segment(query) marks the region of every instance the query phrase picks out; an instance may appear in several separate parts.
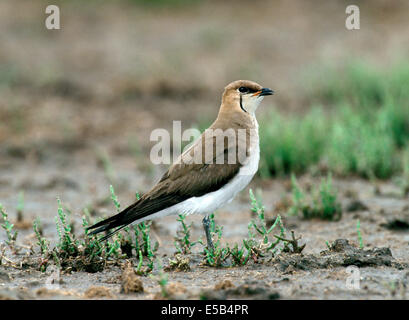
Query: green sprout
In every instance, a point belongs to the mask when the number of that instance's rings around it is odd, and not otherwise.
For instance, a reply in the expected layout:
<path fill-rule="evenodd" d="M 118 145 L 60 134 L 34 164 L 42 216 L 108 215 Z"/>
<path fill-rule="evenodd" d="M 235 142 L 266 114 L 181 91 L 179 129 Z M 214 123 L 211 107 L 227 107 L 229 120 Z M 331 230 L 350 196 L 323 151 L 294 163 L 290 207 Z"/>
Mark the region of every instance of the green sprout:
<path fill-rule="evenodd" d="M 1 226 L 6 232 L 7 236 L 6 244 L 12 247 L 17 239 L 18 231 L 14 231 L 14 225 L 9 221 L 7 211 L 6 213 L 5 209 L 1 203 L 0 204 L 0 212 L 2 216 L 3 221 L 3 225 L 2 223 Z"/>
<path fill-rule="evenodd" d="M 21 191 L 19 193 L 18 201 L 16 209 L 17 215 L 17 221 L 22 221 L 23 219 L 23 213 L 25 204 L 24 203 L 24 193 L 25 192 Z"/>
<path fill-rule="evenodd" d="M 167 289 L 168 279 L 168 275 L 163 270 L 162 264 L 160 260 L 158 258 L 157 263 L 157 264 L 159 272 L 158 276 L 156 276 L 150 275 L 151 278 L 157 282 L 161 289 L 161 293 L 162 297 L 166 298 L 169 297 L 169 293 Z"/>
<path fill-rule="evenodd" d="M 153 270 L 155 253 L 158 248 L 158 241 L 152 246 L 150 235 L 150 231 L 151 221 L 148 222 L 144 222 L 134 225 L 135 243 L 134 247 L 137 253 L 141 252 L 143 256 L 147 257 L 148 261 L 148 269 L 149 271 Z"/>
<path fill-rule="evenodd" d="M 359 246 L 360 249 L 363 249 L 364 247 L 362 235 L 360 228 L 360 220 L 358 219 L 356 227 L 357 229 L 358 238 Z"/>
<path fill-rule="evenodd" d="M 120 203 L 115 193 L 114 188 L 111 184 L 110 187 L 111 198 L 118 212 L 120 212 Z"/>
<path fill-rule="evenodd" d="M 177 231 L 177 237 L 175 237 L 175 241 L 174 242 L 177 252 L 180 253 L 186 254 L 191 253 L 191 251 L 192 247 L 199 243 L 203 244 L 201 240 L 196 241 L 192 242 L 190 238 L 192 224 L 187 225 L 185 221 L 186 217 L 187 216 L 183 214 L 179 214 L 177 220 L 181 225 L 182 229 Z"/>
<path fill-rule="evenodd" d="M 37 243 L 40 248 L 41 254 L 45 256 L 49 253 L 49 243 L 42 235 L 41 229 L 42 231 L 40 220 L 39 218 L 38 218 L 34 220 L 33 225 L 33 230 L 35 233 L 37 239 Z"/>
<path fill-rule="evenodd" d="M 71 232 L 71 226 L 68 224 L 66 219 L 67 217 L 62 206 L 61 202 L 59 198 L 57 198 L 58 208 L 58 217 L 55 218 L 57 230 L 59 237 L 59 242 L 57 245 L 61 252 L 69 256 L 76 255 L 78 252 L 78 247 L 76 242 L 75 242 L 73 234 Z"/>
<path fill-rule="evenodd" d="M 333 189 L 332 184 L 332 178 L 330 173 L 326 179 L 322 179 L 319 189 L 313 191 L 309 198 L 306 195 L 299 186 L 294 175 L 291 176 L 292 186 L 292 195 L 293 203 L 289 210 L 289 215 L 296 215 L 301 214 L 305 220 L 306 219 L 319 218 L 325 220 L 339 220 L 342 215 L 342 209 L 340 203 L 338 202 L 336 193 Z"/>

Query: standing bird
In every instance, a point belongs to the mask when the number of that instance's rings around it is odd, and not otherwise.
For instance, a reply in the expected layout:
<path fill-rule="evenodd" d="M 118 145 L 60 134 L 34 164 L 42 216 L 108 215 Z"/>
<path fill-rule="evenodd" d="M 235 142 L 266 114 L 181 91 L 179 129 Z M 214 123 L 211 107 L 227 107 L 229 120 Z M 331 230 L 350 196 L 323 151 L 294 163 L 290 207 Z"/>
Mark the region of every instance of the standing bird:
<path fill-rule="evenodd" d="M 256 109 L 265 96 L 274 94 L 271 89 L 265 88 L 254 82 L 246 80 L 237 80 L 225 87 L 219 112 L 217 118 L 211 126 L 185 151 L 181 155 L 150 191 L 144 194 L 141 198 L 121 212 L 89 227 L 92 231 L 90 235 L 112 230 L 100 240 L 105 240 L 123 228 L 132 223 L 139 223 L 143 221 L 174 214 L 204 214 L 203 224 L 209 249 L 214 249 L 210 232 L 210 225 L 209 214 L 230 201 L 249 184 L 258 169 L 260 155 L 258 129 L 258 125 L 255 115 Z"/>

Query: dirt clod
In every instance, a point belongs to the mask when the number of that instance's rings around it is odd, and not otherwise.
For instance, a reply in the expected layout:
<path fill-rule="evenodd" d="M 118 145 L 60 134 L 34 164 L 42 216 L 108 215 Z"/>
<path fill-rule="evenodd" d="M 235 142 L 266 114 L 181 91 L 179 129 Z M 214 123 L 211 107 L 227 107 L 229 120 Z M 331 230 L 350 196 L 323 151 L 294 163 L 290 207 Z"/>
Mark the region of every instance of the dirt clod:
<path fill-rule="evenodd" d="M 230 287 L 225 289 L 219 290 L 208 289 L 201 292 L 200 298 L 204 300 L 219 300 L 244 298 L 248 299 L 265 300 L 272 300 L 279 299 L 280 296 L 278 292 L 272 290 L 263 283 L 257 282 L 247 282 L 243 284 L 236 287 Z"/>
<path fill-rule="evenodd" d="M 387 229 L 395 231 L 404 231 L 409 230 L 409 217 L 407 216 L 392 216 L 394 217 L 389 217 L 386 222 L 387 223 L 382 223 L 381 226 Z"/>
<path fill-rule="evenodd" d="M 92 286 L 85 291 L 84 296 L 85 299 L 105 298 L 109 298 L 110 299 L 114 298 L 114 296 L 108 288 L 101 286 Z"/>
<path fill-rule="evenodd" d="M 346 204 L 345 211 L 349 212 L 364 211 L 368 210 L 368 208 L 364 203 L 359 200 L 353 199 L 355 200 L 351 200 L 347 205 Z"/>
<path fill-rule="evenodd" d="M 231 280 L 227 279 L 224 279 L 216 284 L 214 288 L 216 290 L 223 290 L 235 287 Z"/>
<path fill-rule="evenodd" d="M 125 267 L 122 273 L 121 280 L 122 281 L 121 286 L 121 292 L 126 294 L 131 293 L 136 293 L 143 292 L 144 290 L 142 281 L 140 280 L 135 271 L 131 263 L 129 261 L 125 266 Z"/>
<path fill-rule="evenodd" d="M 367 250 L 360 249 L 351 245 L 346 239 L 337 239 L 331 246 L 329 250 L 322 251 L 319 257 L 312 254 L 307 255 L 297 254 L 290 255 L 285 253 L 275 257 L 272 261 L 281 271 L 286 272 L 290 270 L 303 270 L 310 271 L 314 269 L 321 269 L 344 266 L 355 265 L 359 267 L 372 266 L 391 266 L 393 261 L 393 257 L 389 248 L 375 248 Z"/>
<path fill-rule="evenodd" d="M 187 293 L 187 289 L 182 283 L 178 282 L 171 282 L 173 283 L 169 283 L 167 287 L 167 291 L 170 297 L 174 298 L 178 297 Z"/>

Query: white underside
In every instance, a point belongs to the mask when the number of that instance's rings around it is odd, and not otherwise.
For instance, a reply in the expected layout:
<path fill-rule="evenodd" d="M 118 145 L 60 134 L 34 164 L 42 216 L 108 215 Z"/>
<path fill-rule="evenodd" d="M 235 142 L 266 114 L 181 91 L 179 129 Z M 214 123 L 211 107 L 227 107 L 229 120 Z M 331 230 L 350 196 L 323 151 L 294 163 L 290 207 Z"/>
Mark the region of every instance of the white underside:
<path fill-rule="evenodd" d="M 175 205 L 150 215 L 147 217 L 135 221 L 136 224 L 146 220 L 150 220 L 170 215 L 183 214 L 189 215 L 190 214 L 199 214 L 208 215 L 224 205 L 232 201 L 235 196 L 247 186 L 254 176 L 258 169 L 260 154 L 258 136 L 258 134 L 252 148 L 250 148 L 248 160 L 240 169 L 238 174 L 228 183 L 218 190 L 199 197 L 193 197 Z"/>

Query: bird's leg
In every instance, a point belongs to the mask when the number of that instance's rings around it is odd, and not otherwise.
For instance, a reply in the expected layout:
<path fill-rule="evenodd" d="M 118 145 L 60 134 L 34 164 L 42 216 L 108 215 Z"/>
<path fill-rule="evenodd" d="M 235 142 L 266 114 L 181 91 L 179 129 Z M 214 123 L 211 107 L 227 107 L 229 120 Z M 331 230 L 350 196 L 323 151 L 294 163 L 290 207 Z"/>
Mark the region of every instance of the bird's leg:
<path fill-rule="evenodd" d="M 206 215 L 203 219 L 202 221 L 206 236 L 207 240 L 207 245 L 208 249 L 214 251 L 214 247 L 210 231 L 210 220 L 208 215 Z"/>

